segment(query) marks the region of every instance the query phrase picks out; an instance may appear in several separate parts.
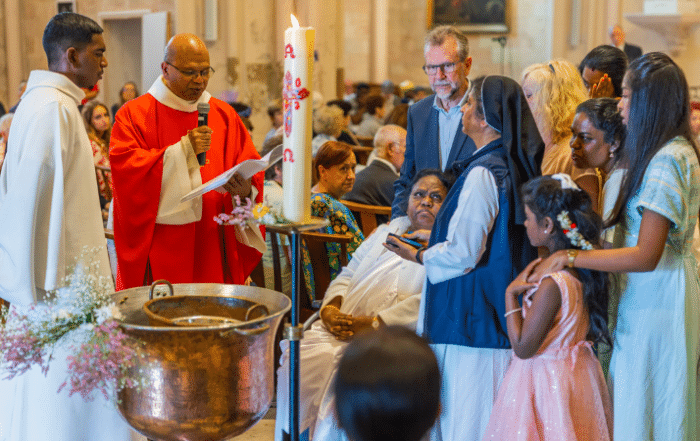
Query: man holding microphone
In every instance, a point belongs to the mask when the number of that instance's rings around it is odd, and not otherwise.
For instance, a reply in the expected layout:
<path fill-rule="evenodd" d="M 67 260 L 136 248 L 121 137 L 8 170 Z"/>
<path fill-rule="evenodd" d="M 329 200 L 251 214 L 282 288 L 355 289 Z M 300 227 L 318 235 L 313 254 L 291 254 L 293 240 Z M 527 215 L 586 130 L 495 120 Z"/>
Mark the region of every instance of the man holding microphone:
<path fill-rule="evenodd" d="M 117 290 L 146 285 L 157 279 L 166 279 L 173 283 L 224 283 L 243 284 L 260 259 L 261 253 L 250 245 L 262 242 L 260 228 L 221 226 L 212 220 L 216 214 L 232 212 L 234 195 L 261 203 L 263 178 L 262 172 L 247 181 L 237 174 L 225 185 L 226 195 L 213 191 L 186 202 L 180 202 L 181 197 L 242 161 L 259 158 L 248 133 L 233 108 L 206 92 L 207 83 L 213 72 L 205 44 L 194 34 L 178 34 L 169 41 L 161 67 L 162 73 L 146 94 L 125 104 L 117 115 L 111 136 L 110 153 L 114 190 L 114 226 L 117 257 Z M 198 124 L 198 110 L 205 112 L 204 103 L 210 106 L 205 125 Z M 196 155 L 205 156 L 204 166 L 199 164 Z"/>

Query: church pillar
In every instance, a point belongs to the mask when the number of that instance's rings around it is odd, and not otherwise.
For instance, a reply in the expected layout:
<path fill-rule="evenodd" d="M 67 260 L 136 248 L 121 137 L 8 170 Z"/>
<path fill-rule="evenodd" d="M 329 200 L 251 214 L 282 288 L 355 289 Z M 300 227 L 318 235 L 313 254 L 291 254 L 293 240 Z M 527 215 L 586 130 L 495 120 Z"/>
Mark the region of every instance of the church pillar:
<path fill-rule="evenodd" d="M 16 102 L 17 87 L 22 80 L 22 63 L 23 55 L 21 49 L 21 38 L 23 34 L 20 28 L 20 0 L 5 0 L 5 8 L 4 12 L 5 22 L 5 50 L 7 74 L 7 95 L 5 103 L 8 109 Z"/>

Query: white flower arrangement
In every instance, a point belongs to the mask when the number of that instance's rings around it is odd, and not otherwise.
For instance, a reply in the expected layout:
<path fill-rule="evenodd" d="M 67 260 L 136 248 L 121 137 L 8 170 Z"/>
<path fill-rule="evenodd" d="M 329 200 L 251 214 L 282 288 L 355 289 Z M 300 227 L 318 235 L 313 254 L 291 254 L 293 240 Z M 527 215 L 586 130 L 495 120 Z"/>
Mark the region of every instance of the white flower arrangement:
<path fill-rule="evenodd" d="M 73 353 L 67 357 L 68 377 L 58 390 L 70 385 L 69 395 L 79 392 L 85 400 L 92 400 L 93 390 L 99 390 L 107 399 L 116 397 L 116 392 L 125 387 L 141 388 L 145 385 L 128 376 L 128 371 L 141 355 L 141 342 L 124 334 L 119 326 L 122 315 L 111 299 L 112 283 L 107 277 L 99 276 L 99 259 L 94 259 L 97 249 L 84 249 L 78 262 L 91 262 L 86 265 L 77 263 L 71 275 L 66 277 L 67 286 L 51 292 L 44 303 L 31 305 L 27 308 L 3 308 L 0 312 L 0 330 L 0 372 L 8 379 L 24 374 L 35 365 L 39 365 L 43 373 L 47 373 L 55 348 L 66 343 Z"/>
<path fill-rule="evenodd" d="M 557 219 L 564 233 L 569 239 L 572 245 L 580 248 L 584 250 L 590 250 L 594 247 L 582 236 L 578 230 L 576 224 L 571 222 L 568 211 L 564 210 L 559 214 L 557 215 Z"/>

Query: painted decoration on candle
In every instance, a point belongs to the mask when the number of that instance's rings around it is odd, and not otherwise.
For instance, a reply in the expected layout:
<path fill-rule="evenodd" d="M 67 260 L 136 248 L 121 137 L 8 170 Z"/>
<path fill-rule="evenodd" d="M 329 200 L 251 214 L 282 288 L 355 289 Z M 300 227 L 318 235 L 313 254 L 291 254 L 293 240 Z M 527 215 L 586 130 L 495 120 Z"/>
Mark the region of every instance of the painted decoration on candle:
<path fill-rule="evenodd" d="M 310 93 L 307 88 L 301 87 L 300 77 L 293 81 L 293 77 L 289 71 L 287 71 L 284 77 L 284 87 L 283 91 L 284 103 L 284 118 L 285 134 L 288 138 L 291 134 L 292 128 L 292 105 L 295 110 L 299 110 L 299 101 L 308 97 Z"/>
<path fill-rule="evenodd" d="M 287 44 L 285 47 L 285 59 L 289 55 L 290 58 L 296 58 L 293 47 L 291 44 Z"/>
<path fill-rule="evenodd" d="M 283 162 L 288 162 L 293 163 L 294 161 L 293 152 L 291 149 L 287 148 L 288 149 L 284 149 L 283 154 Z"/>

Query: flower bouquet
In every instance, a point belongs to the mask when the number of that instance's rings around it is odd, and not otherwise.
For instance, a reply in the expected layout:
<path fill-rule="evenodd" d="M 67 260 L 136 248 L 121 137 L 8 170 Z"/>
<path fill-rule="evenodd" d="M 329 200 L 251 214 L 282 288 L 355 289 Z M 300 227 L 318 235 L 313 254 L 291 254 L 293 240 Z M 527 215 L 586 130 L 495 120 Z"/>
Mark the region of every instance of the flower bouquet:
<path fill-rule="evenodd" d="M 252 201 L 248 198 L 245 199 L 245 203 L 242 203 L 239 196 L 234 196 L 236 204 L 230 214 L 222 213 L 214 217 L 214 221 L 221 225 L 233 225 L 244 226 L 252 222 L 264 225 L 280 225 L 291 224 L 292 222 L 284 217 L 282 214 L 263 204 L 254 205 Z"/>
<path fill-rule="evenodd" d="M 11 379 L 26 372 L 37 364 L 46 375 L 55 349 L 60 345 L 68 345 L 70 355 L 67 356 L 68 377 L 58 390 L 69 387 L 69 396 L 78 393 L 87 401 L 93 400 L 93 391 L 98 390 L 108 399 L 116 397 L 116 392 L 125 387 L 144 387 L 126 374 L 135 365 L 135 361 L 140 355 L 140 342 L 124 334 L 119 327 L 120 312 L 109 296 L 114 287 L 108 277 L 98 276 L 95 260 L 85 258 L 89 252 L 84 252 L 80 260 L 93 263 L 76 266 L 72 274 L 66 278 L 66 287 L 50 292 L 46 301 L 25 308 L 3 307 L 0 313 L 0 374 L 4 373 L 4 379 Z"/>

